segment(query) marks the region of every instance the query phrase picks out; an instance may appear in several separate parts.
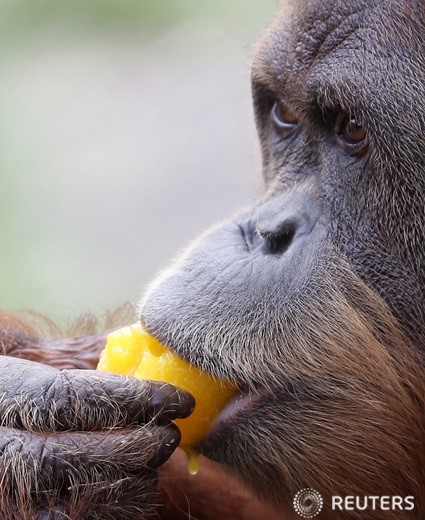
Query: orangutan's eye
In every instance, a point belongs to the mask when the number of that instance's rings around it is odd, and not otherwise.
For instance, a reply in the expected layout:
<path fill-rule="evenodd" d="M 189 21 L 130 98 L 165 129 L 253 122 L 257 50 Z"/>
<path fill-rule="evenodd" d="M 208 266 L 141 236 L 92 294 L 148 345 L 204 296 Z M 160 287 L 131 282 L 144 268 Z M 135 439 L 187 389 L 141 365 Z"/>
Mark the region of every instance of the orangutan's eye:
<path fill-rule="evenodd" d="M 276 101 L 274 104 L 271 112 L 272 120 L 277 131 L 284 137 L 288 137 L 298 127 L 299 123 L 297 115 L 282 101 Z"/>
<path fill-rule="evenodd" d="M 364 127 L 356 119 L 345 114 L 340 114 L 337 120 L 336 129 L 337 139 L 340 146 L 349 153 L 355 155 L 363 155 L 366 151 L 368 146 L 367 137 L 367 133 Z"/>

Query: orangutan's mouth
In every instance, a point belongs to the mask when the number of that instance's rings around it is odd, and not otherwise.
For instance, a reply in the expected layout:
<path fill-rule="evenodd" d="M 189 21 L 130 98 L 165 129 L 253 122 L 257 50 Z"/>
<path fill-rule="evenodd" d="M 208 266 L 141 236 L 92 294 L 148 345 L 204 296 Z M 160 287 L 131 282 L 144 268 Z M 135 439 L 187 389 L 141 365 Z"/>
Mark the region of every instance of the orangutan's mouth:
<path fill-rule="evenodd" d="M 239 390 L 229 401 L 219 414 L 206 434 L 203 440 L 207 441 L 211 438 L 219 434 L 223 434 L 226 429 L 235 428 L 237 423 L 243 425 L 252 413 L 252 411 L 258 407 L 264 398 L 265 391 L 252 392 L 250 391 Z"/>

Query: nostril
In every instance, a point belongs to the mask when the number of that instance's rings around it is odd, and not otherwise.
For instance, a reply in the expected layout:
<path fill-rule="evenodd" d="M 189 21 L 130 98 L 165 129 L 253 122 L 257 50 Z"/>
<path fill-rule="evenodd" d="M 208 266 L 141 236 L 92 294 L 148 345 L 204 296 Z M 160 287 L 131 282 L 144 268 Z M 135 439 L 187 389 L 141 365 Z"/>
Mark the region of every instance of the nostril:
<path fill-rule="evenodd" d="M 264 247 L 266 248 L 266 252 L 272 254 L 282 254 L 289 248 L 294 238 L 297 229 L 297 225 L 295 221 L 289 220 L 291 221 L 286 221 L 272 231 L 258 230 L 258 231 L 264 242 Z"/>

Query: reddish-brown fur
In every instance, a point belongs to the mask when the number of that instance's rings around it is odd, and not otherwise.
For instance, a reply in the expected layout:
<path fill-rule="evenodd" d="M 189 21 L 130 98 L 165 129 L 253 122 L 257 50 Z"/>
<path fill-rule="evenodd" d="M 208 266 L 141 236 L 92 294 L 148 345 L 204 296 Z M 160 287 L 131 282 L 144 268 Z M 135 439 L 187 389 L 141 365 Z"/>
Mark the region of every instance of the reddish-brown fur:
<path fill-rule="evenodd" d="M 304 335 L 298 348 L 292 349 L 293 354 L 287 373 L 302 374 L 333 399 L 307 403 L 305 410 L 287 408 L 286 439 L 281 441 L 286 450 L 286 466 L 281 468 L 288 490 L 285 509 L 273 512 L 273 508 L 262 503 L 231 477 L 223 475 L 218 466 L 206 461 L 198 479 L 187 478 L 181 454 L 177 454 L 161 469 L 162 487 L 168 492 L 167 507 L 159 509 L 165 519 L 179 519 L 181 509 L 205 520 L 234 518 L 254 520 L 264 518 L 292 518 L 290 503 L 295 490 L 305 487 L 305 482 L 318 483 L 328 506 L 332 495 L 414 495 L 416 509 L 411 512 L 397 512 L 377 511 L 368 513 L 368 519 L 421 519 L 425 504 L 425 384 L 422 359 L 403 334 L 381 300 L 347 270 L 346 279 L 350 280 L 350 295 L 330 294 L 326 303 L 328 320 L 322 315 L 320 324 L 315 318 L 304 324 Z M 93 368 L 104 342 L 104 335 L 83 335 L 75 339 L 43 340 L 27 335 L 38 330 L 18 315 L 3 312 L 1 319 L 8 327 L 2 330 L 1 343 L 5 354 L 24 355 L 32 359 L 60 366 L 64 364 L 78 368 Z M 325 508 L 320 517 L 325 519 L 348 518 L 347 513 L 339 514 Z M 269 457 L 273 452 L 266 442 L 258 454 Z M 349 518 L 364 518 L 363 513 L 353 512 Z M 290 437 L 298 440 L 292 449 L 288 449 Z M 79 355 L 84 350 L 88 351 L 88 359 Z M 256 460 L 248 460 L 246 464 L 257 464 Z M 251 505 L 247 508 L 241 506 L 244 502 Z M 321 345 L 317 350 L 310 345 Z"/>

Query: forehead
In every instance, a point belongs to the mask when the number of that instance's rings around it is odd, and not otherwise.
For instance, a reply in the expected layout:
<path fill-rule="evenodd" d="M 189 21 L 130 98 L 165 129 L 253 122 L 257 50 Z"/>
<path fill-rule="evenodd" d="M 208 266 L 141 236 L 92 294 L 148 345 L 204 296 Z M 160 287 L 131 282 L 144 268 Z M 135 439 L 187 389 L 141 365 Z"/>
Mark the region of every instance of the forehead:
<path fill-rule="evenodd" d="M 372 0 L 323 0 L 305 1 L 301 0 L 284 7 L 282 14 L 259 44 L 253 65 L 253 79 L 274 90 L 281 90 L 290 84 L 292 92 L 302 93 L 315 83 L 320 84 L 332 78 L 335 83 L 346 84 L 350 77 L 372 74 L 367 62 L 379 63 L 392 53 L 387 48 L 395 38 L 391 28 L 392 12 L 395 6 L 391 0 L 383 2 Z"/>
<path fill-rule="evenodd" d="M 362 39 L 361 33 L 376 27 L 377 16 L 381 9 L 375 2 L 362 0 L 328 1 L 318 2 L 307 2 L 292 11 L 291 22 L 286 28 L 288 35 L 292 41 L 297 59 L 309 64 L 312 60 L 327 56 L 342 47 L 347 49 L 355 47 L 355 39 L 359 44 Z M 285 16 L 281 22 L 284 28 L 285 26 Z"/>

